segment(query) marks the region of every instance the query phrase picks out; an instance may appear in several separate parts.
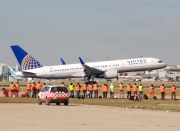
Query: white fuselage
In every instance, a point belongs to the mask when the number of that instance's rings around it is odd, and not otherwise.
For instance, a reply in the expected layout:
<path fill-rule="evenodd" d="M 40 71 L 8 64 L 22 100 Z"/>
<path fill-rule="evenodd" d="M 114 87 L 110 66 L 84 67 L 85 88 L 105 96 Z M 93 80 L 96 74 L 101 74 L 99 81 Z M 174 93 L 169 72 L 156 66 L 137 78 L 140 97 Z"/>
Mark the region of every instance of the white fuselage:
<path fill-rule="evenodd" d="M 167 65 L 158 59 L 156 58 L 137 58 L 135 59 L 114 60 L 110 61 L 92 62 L 86 63 L 87 66 L 100 70 L 105 71 L 113 71 L 117 73 L 124 72 L 142 71 L 147 70 L 154 70 L 158 69 L 165 68 Z M 23 71 L 28 73 L 27 74 L 25 73 L 22 74 L 26 77 L 42 78 L 49 79 L 54 79 L 73 78 L 81 78 L 85 76 L 84 70 L 83 66 L 79 63 L 80 64 L 57 65 L 55 66 L 46 66 L 39 68 L 29 70 L 25 70 Z M 30 73 L 36 74 L 34 75 L 30 75 Z"/>

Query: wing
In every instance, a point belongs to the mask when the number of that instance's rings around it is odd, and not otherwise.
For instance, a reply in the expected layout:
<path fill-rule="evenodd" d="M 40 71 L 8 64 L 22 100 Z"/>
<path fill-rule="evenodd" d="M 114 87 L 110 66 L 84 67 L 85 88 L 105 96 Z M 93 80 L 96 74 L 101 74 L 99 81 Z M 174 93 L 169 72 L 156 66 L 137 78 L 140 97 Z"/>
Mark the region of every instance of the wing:
<path fill-rule="evenodd" d="M 91 75 L 102 74 L 106 71 L 103 71 L 89 66 L 85 64 L 83 60 L 82 61 L 81 57 L 79 57 L 80 62 L 84 69 L 84 73 L 87 75 L 84 77 L 87 77 Z"/>

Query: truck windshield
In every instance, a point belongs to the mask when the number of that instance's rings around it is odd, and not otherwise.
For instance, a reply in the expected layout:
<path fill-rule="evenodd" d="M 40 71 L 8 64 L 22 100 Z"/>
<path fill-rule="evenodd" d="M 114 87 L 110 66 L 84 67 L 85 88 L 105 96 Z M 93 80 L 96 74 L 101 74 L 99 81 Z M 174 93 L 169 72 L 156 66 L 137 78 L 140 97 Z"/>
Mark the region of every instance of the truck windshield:
<path fill-rule="evenodd" d="M 68 91 L 66 87 L 62 87 L 58 86 L 60 87 L 53 87 L 52 86 L 51 91 L 56 92 L 67 92 Z"/>

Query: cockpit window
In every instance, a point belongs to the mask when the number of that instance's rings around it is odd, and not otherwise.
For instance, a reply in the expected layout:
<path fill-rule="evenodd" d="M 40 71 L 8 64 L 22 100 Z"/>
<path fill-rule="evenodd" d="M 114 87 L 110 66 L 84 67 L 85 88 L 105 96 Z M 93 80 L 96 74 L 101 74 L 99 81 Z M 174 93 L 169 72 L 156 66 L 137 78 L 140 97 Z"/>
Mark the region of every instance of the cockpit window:
<path fill-rule="evenodd" d="M 159 62 L 158 60 L 158 63 L 162 63 L 164 62 L 160 60 Z"/>

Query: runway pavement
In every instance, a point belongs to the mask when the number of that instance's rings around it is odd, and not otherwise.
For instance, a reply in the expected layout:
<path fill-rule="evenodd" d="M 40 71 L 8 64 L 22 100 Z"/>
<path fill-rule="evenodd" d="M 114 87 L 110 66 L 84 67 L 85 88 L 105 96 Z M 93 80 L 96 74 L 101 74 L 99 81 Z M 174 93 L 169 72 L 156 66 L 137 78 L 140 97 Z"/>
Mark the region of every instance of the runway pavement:
<path fill-rule="evenodd" d="M 30 131 L 34 130 L 36 131 L 40 130 L 44 131 L 48 131 L 52 130 L 57 131 L 93 131 L 118 131 L 122 130 L 127 131 L 170 131 L 180 131 L 180 126 L 179 122 L 180 114 L 179 112 L 157 111 L 150 110 L 132 109 L 99 106 L 79 105 L 71 104 L 68 106 L 61 105 L 57 106 L 54 104 L 49 105 L 51 106 L 32 104 L 0 104 L 0 130 L 5 131 Z"/>

